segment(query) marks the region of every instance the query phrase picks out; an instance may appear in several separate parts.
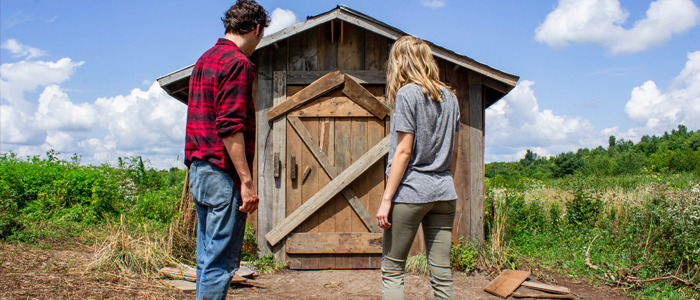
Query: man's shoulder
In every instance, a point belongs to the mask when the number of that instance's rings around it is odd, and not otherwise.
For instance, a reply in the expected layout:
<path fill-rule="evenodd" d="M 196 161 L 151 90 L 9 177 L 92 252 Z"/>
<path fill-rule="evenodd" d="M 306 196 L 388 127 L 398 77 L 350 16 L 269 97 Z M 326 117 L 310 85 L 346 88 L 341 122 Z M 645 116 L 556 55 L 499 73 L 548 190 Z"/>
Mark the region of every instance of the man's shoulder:
<path fill-rule="evenodd" d="M 234 46 L 223 44 L 216 44 L 207 51 L 201 56 L 199 60 L 200 62 L 209 61 L 215 61 L 224 65 L 239 64 L 252 66 L 252 63 L 248 57 L 238 49 Z"/>

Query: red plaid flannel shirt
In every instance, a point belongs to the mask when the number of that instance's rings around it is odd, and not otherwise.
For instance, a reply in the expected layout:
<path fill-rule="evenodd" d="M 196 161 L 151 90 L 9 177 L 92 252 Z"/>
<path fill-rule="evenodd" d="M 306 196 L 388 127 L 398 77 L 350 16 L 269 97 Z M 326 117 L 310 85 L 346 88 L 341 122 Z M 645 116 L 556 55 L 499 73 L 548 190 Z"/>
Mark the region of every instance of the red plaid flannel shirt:
<path fill-rule="evenodd" d="M 230 174 L 236 186 L 240 188 L 240 180 L 223 142 L 223 138 L 230 136 L 238 132 L 244 132 L 245 150 L 247 162 L 252 174 L 255 145 L 255 112 L 254 101 L 252 97 L 252 85 L 254 77 L 254 65 L 232 41 L 222 38 L 217 41 L 216 45 L 203 54 L 194 66 L 189 83 L 189 93 L 185 148 L 185 164 L 189 167 L 194 160 L 205 160 L 223 169 Z"/>

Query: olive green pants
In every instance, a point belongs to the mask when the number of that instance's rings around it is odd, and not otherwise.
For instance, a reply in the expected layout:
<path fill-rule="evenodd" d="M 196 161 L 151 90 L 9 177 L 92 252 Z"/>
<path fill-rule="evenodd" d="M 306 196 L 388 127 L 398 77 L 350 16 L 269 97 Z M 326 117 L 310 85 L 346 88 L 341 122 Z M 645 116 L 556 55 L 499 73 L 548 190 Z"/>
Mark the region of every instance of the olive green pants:
<path fill-rule="evenodd" d="M 416 204 L 400 203 L 393 203 L 389 218 L 392 227 L 384 231 L 383 240 L 383 252 L 382 267 L 383 299 L 404 299 L 404 277 L 407 257 L 411 246 L 415 238 L 418 228 L 422 223 L 426 250 L 428 268 L 435 299 L 455 299 L 450 263 L 450 257 L 452 241 L 452 231 L 455 212 L 456 200 Z"/>

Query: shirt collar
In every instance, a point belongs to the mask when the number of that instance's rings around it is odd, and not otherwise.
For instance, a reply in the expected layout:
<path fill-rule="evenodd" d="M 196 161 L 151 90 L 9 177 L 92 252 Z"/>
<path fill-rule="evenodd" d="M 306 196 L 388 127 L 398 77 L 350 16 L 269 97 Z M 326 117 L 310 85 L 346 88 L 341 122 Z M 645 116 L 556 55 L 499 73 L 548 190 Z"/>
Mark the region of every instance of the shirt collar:
<path fill-rule="evenodd" d="M 232 41 L 225 38 L 219 38 L 216 44 L 217 45 L 226 45 L 233 46 L 237 51 L 242 52 L 238 46 Z"/>

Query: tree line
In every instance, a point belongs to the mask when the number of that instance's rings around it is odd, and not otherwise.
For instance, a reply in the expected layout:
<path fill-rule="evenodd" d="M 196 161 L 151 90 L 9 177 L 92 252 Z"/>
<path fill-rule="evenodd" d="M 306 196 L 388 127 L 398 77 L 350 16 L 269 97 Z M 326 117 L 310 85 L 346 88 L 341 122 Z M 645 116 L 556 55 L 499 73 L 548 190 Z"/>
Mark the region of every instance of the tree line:
<path fill-rule="evenodd" d="M 644 135 L 636 144 L 630 140 L 618 139 L 614 136 L 609 136 L 608 147 L 599 146 L 593 149 L 583 148 L 549 157 L 540 156 L 528 149 L 524 157 L 516 162 L 495 162 L 485 165 L 485 176 L 489 178 L 502 177 L 506 179 L 523 178 L 523 177 L 539 179 L 560 178 L 573 174 L 609 176 L 655 172 L 656 173 L 693 173 L 700 176 L 700 130 L 690 131 L 683 125 L 678 125 L 677 129 L 659 136 L 652 136 Z"/>

